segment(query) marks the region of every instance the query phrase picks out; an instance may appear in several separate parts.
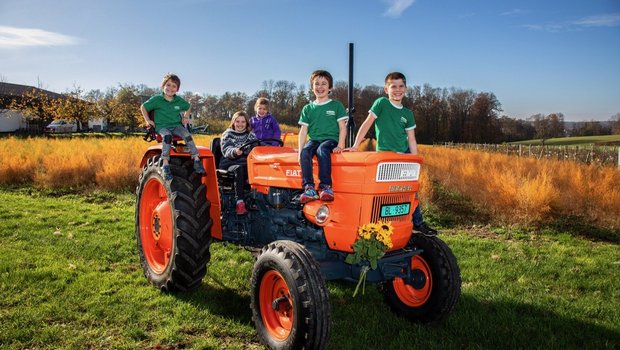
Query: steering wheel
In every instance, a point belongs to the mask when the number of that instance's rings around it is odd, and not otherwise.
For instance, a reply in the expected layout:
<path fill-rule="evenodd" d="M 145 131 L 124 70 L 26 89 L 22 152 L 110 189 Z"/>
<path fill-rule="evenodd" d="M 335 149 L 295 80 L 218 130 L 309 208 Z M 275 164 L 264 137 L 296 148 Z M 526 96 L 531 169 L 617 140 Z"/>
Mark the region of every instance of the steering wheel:
<path fill-rule="evenodd" d="M 259 140 L 257 139 L 249 141 L 245 143 L 238 147 L 241 150 L 245 153 L 246 150 L 248 150 L 257 145 L 265 145 L 272 146 L 271 142 L 277 142 L 281 148 L 284 144 L 282 140 L 278 139 L 268 138 L 267 139 Z"/>

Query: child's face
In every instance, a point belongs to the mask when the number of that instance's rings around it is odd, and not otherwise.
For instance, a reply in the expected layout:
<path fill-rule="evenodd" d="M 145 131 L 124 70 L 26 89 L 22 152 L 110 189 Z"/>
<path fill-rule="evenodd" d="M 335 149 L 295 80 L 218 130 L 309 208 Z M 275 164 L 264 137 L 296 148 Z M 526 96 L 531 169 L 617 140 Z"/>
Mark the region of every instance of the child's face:
<path fill-rule="evenodd" d="M 256 110 L 257 114 L 261 117 L 263 117 L 267 114 L 268 110 L 268 107 L 265 105 L 261 105 L 263 104 L 259 105 L 258 106 Z"/>
<path fill-rule="evenodd" d="M 174 96 L 177 92 L 178 91 L 178 87 L 177 84 L 170 80 L 168 80 L 164 85 L 163 90 L 165 95 L 169 97 L 170 97 Z"/>
<path fill-rule="evenodd" d="M 313 92 L 317 98 L 319 100 L 323 100 L 327 98 L 330 90 L 329 86 L 329 82 L 325 77 L 319 76 L 320 77 L 316 77 L 313 81 L 312 88 Z"/>
<path fill-rule="evenodd" d="M 242 116 L 238 116 L 234 121 L 234 130 L 238 132 L 244 132 L 247 127 L 247 123 L 244 117 Z"/>
<path fill-rule="evenodd" d="M 396 79 L 392 80 L 389 80 L 384 89 L 390 101 L 400 103 L 406 94 L 406 86 L 402 79 Z"/>

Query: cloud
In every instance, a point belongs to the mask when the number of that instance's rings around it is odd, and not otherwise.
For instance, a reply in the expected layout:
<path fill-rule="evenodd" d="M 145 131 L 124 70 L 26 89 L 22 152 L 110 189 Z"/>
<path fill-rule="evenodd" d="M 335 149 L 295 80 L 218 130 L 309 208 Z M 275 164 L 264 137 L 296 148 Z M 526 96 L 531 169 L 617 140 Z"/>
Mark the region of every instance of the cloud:
<path fill-rule="evenodd" d="M 528 13 L 528 11 L 516 8 L 502 13 L 499 15 L 506 16 L 514 16 L 523 15 Z"/>
<path fill-rule="evenodd" d="M 521 26 L 527 29 L 535 31 L 543 31 L 555 33 L 559 32 L 580 31 L 587 27 L 591 28 L 594 27 L 615 27 L 620 26 L 620 13 L 615 13 L 611 14 L 607 14 L 594 16 L 588 16 L 572 22 L 540 24 L 529 24 Z"/>
<path fill-rule="evenodd" d="M 583 18 L 574 22 L 572 24 L 587 27 L 613 27 L 620 26 L 620 13 L 615 13 L 613 14 L 608 14 L 595 16 L 591 16 Z"/>
<path fill-rule="evenodd" d="M 0 48 L 8 48 L 8 49 L 24 47 L 45 46 L 54 46 L 73 45 L 78 44 L 81 40 L 77 38 L 61 34 L 33 28 L 21 28 L 5 26 L 0 26 Z"/>
<path fill-rule="evenodd" d="M 383 15 L 388 17 L 392 17 L 396 18 L 400 16 L 403 12 L 415 2 L 415 0 L 382 0 L 390 5 L 386 11 Z"/>

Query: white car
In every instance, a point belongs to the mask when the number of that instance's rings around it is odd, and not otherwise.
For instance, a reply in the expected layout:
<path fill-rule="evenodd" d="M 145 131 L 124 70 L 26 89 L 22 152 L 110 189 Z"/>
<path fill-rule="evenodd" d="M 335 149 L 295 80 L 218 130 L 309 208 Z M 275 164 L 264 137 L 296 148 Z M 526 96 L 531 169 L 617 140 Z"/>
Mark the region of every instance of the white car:
<path fill-rule="evenodd" d="M 77 130 L 77 125 L 73 123 L 69 123 L 63 120 L 56 120 L 51 123 L 45 127 L 44 132 L 49 133 L 67 133 L 76 132 Z"/>

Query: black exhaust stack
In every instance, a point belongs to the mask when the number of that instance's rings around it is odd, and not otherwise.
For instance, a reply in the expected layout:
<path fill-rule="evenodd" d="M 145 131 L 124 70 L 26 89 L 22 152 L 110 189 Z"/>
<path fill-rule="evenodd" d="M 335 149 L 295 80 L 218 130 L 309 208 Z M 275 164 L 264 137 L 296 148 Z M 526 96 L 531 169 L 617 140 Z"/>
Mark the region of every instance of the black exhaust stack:
<path fill-rule="evenodd" d="M 355 138 L 355 122 L 353 116 L 355 111 L 354 102 L 354 94 L 353 71 L 353 52 L 354 44 L 349 42 L 349 66 L 348 89 L 348 115 L 347 128 L 346 147 L 350 147 L 354 144 Z"/>

